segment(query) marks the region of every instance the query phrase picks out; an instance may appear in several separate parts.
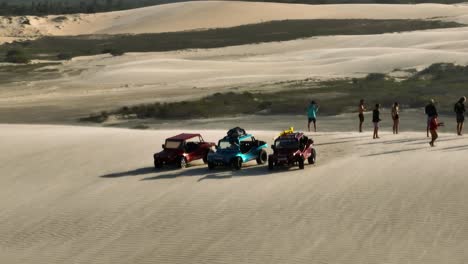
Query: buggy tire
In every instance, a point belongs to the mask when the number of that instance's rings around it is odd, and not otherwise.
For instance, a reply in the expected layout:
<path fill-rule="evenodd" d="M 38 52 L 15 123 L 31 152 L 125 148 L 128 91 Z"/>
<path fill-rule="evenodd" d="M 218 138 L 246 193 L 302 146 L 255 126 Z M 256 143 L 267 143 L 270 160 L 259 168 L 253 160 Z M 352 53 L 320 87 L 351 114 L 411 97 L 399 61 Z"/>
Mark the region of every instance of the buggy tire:
<path fill-rule="evenodd" d="M 316 153 L 315 149 L 312 149 L 312 151 L 311 155 L 308 159 L 308 163 L 311 165 L 314 165 L 316 162 Z"/>
<path fill-rule="evenodd" d="M 302 169 L 300 170 L 304 169 L 304 160 L 301 156 L 298 160 L 299 169 Z"/>
<path fill-rule="evenodd" d="M 208 157 L 209 153 L 213 152 L 211 151 L 209 151 L 204 155 L 202 161 L 203 159 L 204 164 L 207 164 L 208 162 Z"/>
<path fill-rule="evenodd" d="M 216 166 L 215 163 L 209 162 L 207 162 L 208 166 L 209 171 L 210 170 L 214 170 Z"/>
<path fill-rule="evenodd" d="M 242 167 L 242 159 L 240 157 L 236 157 L 231 160 L 231 165 L 232 169 L 236 170 L 240 170 Z"/>
<path fill-rule="evenodd" d="M 186 168 L 187 166 L 187 162 L 185 158 L 186 157 L 180 157 L 177 163 L 177 166 L 182 169 Z"/>
<path fill-rule="evenodd" d="M 273 170 L 274 168 L 274 163 L 270 158 L 268 161 L 268 168 L 269 170 Z"/>
<path fill-rule="evenodd" d="M 261 165 L 266 163 L 268 159 L 268 156 L 266 151 L 262 149 L 259 154 L 259 155 L 256 160 L 258 165 Z"/>
<path fill-rule="evenodd" d="M 160 169 L 164 166 L 163 165 L 160 161 L 156 160 L 155 159 L 154 164 L 155 169 Z"/>

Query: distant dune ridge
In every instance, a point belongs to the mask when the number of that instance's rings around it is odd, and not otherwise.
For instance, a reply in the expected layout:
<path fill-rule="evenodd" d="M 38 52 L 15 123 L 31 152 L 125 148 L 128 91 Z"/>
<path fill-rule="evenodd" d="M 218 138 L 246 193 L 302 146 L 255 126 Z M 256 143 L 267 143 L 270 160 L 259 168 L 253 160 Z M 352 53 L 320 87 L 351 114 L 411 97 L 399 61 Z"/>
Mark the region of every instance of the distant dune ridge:
<path fill-rule="evenodd" d="M 468 27 L 442 29 L 375 35 L 345 36 L 329 36 L 274 43 L 264 43 L 220 48 L 151 53 L 131 53 L 116 57 L 105 55 L 76 58 L 54 67 L 62 77 L 45 80 L 24 80 L 20 89 L 3 89 L 0 93 L 0 102 L 8 113 L 12 109 L 34 107 L 40 105 L 61 109 L 78 108 L 82 111 L 98 111 L 125 105 L 162 100 L 191 99 L 218 91 L 225 91 L 238 86 L 311 78 L 324 79 L 363 76 L 371 72 L 389 73 L 395 69 L 415 68 L 420 69 L 433 63 L 444 62 L 468 64 Z M 0 27 L 0 32 L 12 32 L 18 36 L 27 36 L 27 29 L 31 32 L 30 37 L 46 34 L 58 35 L 104 33 L 138 33 L 183 30 L 212 27 L 225 27 L 271 20 L 303 18 L 387 18 L 410 19 L 420 18 L 464 22 L 468 15 L 468 5 L 421 4 L 417 5 L 305 5 L 243 2 L 199 1 L 164 5 L 117 12 L 86 15 L 51 16 L 43 18 L 29 17 L 27 23 L 20 17 L 12 18 L 12 25 L 20 24 L 25 28 L 24 32 L 10 25 Z M 2 23 L 7 23 L 8 18 L 1 18 Z M 8 87 L 16 87 L 16 82 Z"/>
<path fill-rule="evenodd" d="M 162 5 L 122 11 L 104 13 L 38 17 L 26 17 L 0 18 L 0 37 L 35 37 L 41 35 L 71 35 L 94 34 L 133 34 L 178 31 L 212 28 L 229 27 L 275 20 L 296 19 L 348 19 L 357 18 L 380 19 L 430 19 L 435 18 L 463 23 L 468 21 L 468 6 L 464 5 L 423 4 L 415 5 L 392 5 L 370 4 L 336 5 L 313 5 L 224 1 L 195 1 Z"/>

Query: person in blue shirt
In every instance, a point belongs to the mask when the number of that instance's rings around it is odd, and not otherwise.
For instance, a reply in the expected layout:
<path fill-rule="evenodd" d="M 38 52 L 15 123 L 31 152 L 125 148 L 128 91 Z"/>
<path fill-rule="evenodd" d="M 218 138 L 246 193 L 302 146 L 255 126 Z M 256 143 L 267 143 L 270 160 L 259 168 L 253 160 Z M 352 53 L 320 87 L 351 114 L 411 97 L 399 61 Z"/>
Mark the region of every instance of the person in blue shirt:
<path fill-rule="evenodd" d="M 310 133 L 310 125 L 312 121 L 314 125 L 314 130 L 316 133 L 317 129 L 316 123 L 317 119 L 317 113 L 319 109 L 319 107 L 315 101 L 311 101 L 311 102 L 307 110 L 308 116 L 308 130 Z"/>

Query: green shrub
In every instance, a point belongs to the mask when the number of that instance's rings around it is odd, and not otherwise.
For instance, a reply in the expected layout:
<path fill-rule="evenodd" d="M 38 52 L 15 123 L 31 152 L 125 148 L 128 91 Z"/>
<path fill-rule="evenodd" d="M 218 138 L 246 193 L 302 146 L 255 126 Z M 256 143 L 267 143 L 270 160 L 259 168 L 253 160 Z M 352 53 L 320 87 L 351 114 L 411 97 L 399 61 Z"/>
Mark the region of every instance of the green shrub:
<path fill-rule="evenodd" d="M 385 74 L 379 73 L 371 73 L 367 75 L 365 79 L 367 81 L 380 81 L 385 80 L 386 76 Z"/>
<path fill-rule="evenodd" d="M 7 62 L 14 63 L 21 63 L 26 64 L 30 62 L 30 60 L 25 53 L 21 50 L 13 49 L 15 50 L 10 50 L 6 53 L 5 57 L 5 61 Z"/>
<path fill-rule="evenodd" d="M 52 19 L 52 21 L 56 23 L 60 23 L 68 20 L 69 19 L 65 16 L 58 16 Z"/>
<path fill-rule="evenodd" d="M 58 59 L 61 60 L 69 60 L 73 58 L 73 56 L 71 54 L 67 53 L 59 53 L 57 56 Z"/>
<path fill-rule="evenodd" d="M 109 117 L 109 114 L 105 111 L 103 111 L 99 114 L 92 114 L 87 117 L 81 118 L 80 117 L 79 121 L 84 122 L 102 123 L 106 121 Z"/>

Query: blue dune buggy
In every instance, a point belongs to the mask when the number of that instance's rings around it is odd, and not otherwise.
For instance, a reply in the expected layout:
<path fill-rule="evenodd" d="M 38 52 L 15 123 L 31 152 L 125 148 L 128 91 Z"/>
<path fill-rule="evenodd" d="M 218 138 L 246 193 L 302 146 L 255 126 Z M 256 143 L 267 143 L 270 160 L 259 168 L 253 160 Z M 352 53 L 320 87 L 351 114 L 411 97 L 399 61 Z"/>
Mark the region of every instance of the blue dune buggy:
<path fill-rule="evenodd" d="M 267 146 L 266 142 L 255 139 L 251 134 L 246 134 L 244 130 L 240 130 L 245 133 L 228 133 L 228 135 L 219 141 L 215 152 L 209 153 L 207 157 L 208 168 L 211 170 L 218 166 L 232 167 L 232 169 L 239 170 L 242 168 L 242 164 L 256 159 L 257 164 L 266 164 L 268 157 L 266 150 Z"/>

